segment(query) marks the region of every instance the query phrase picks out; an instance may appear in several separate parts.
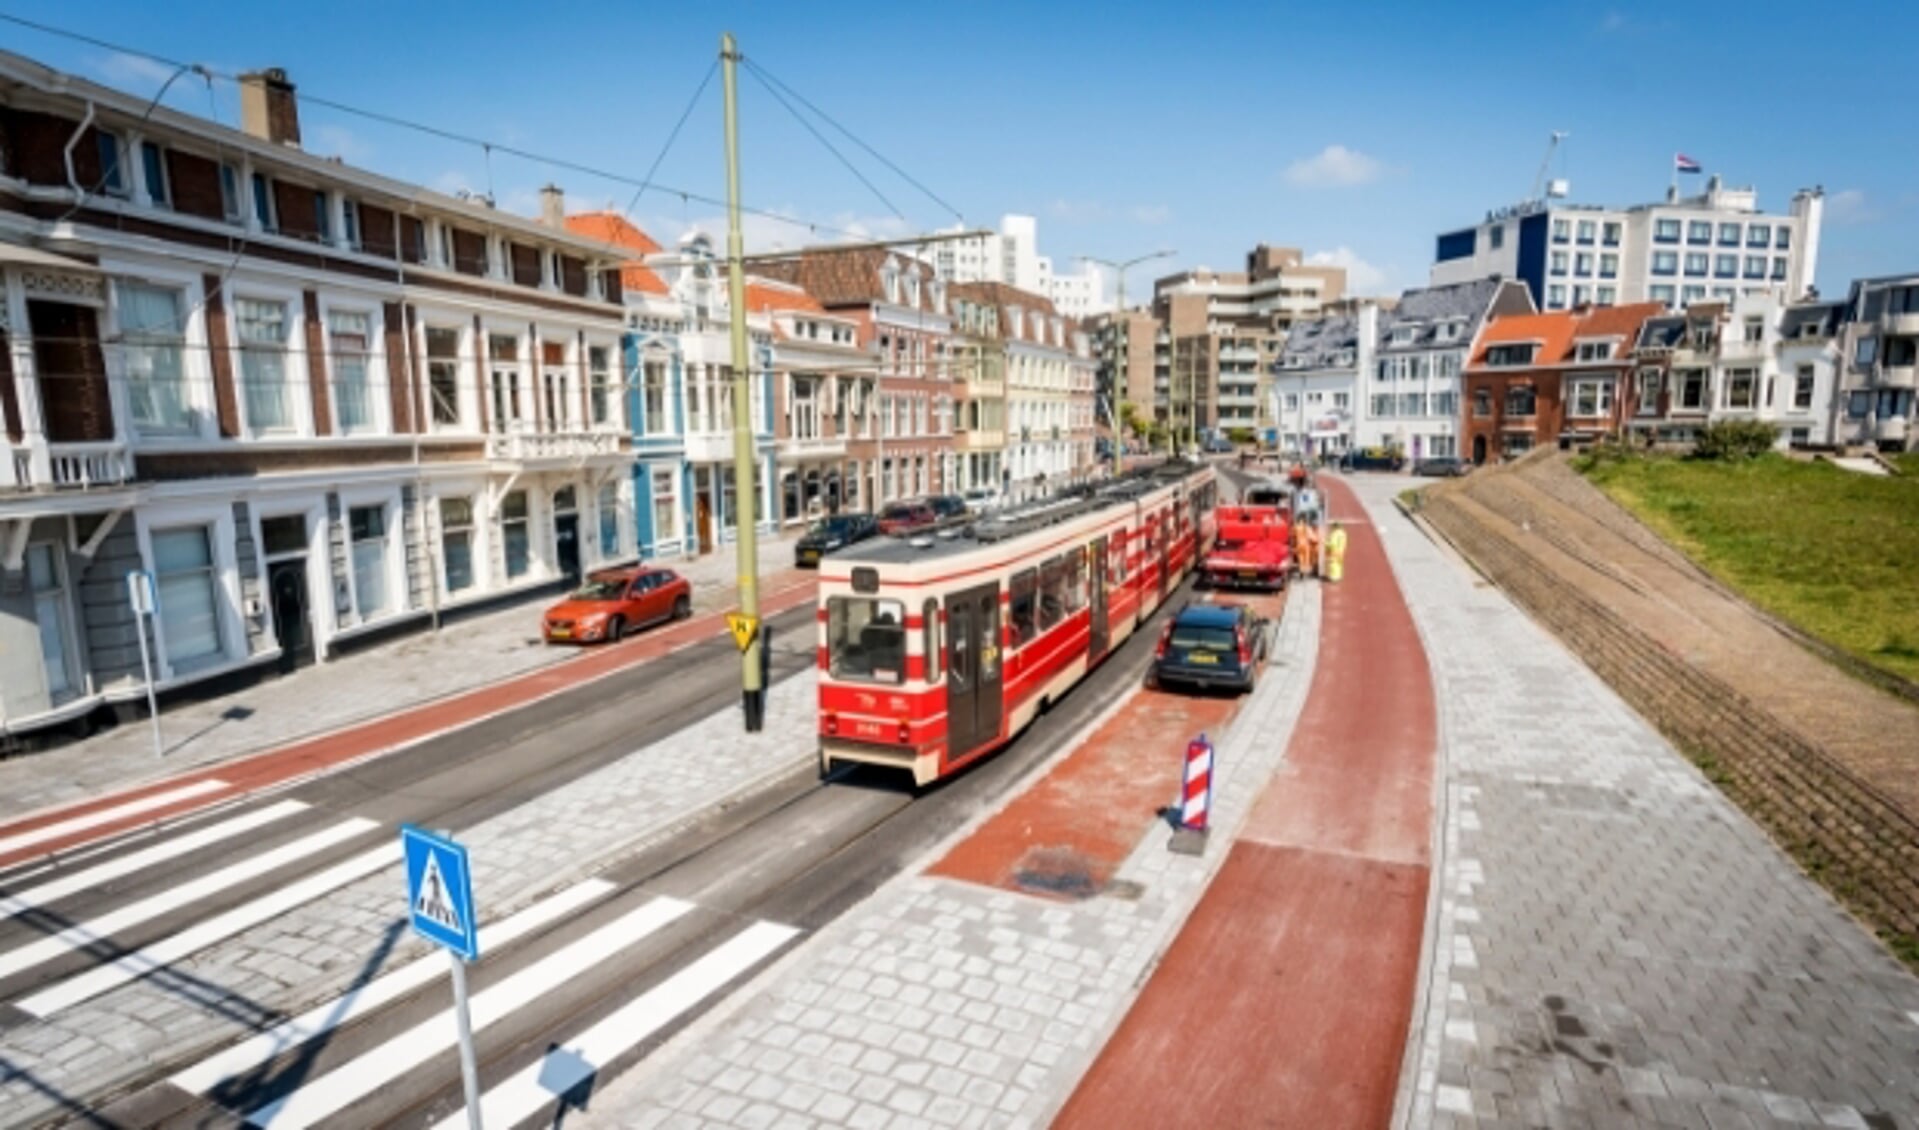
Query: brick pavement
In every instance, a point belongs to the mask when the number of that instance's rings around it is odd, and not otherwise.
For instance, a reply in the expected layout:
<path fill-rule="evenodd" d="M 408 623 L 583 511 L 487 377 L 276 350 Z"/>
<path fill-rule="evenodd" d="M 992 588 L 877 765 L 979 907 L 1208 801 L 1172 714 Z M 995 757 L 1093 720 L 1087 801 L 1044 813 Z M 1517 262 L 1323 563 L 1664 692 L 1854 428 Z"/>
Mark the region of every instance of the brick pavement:
<path fill-rule="evenodd" d="M 354 982 L 422 955 L 429 947 L 405 928 L 395 865 L 84 1004 L 0 1035 L 0 1122 L 32 1121 L 56 1109 L 58 1095 L 107 1091 L 140 1073 L 145 1060 L 227 1043 L 332 995 Z M 679 825 L 723 798 L 738 797 L 810 761 L 817 747 L 812 721 L 816 702 L 815 673 L 809 670 L 776 684 L 769 696 L 767 724 L 761 734 L 743 735 L 737 710 L 723 708 L 690 727 L 460 833 L 474 860 L 475 898 L 490 922 L 670 836 Z"/>
<path fill-rule="evenodd" d="M 1273 650 L 1274 664 L 1218 746 L 1213 844 L 1202 858 L 1172 855 L 1163 824 L 1146 833 L 1102 896 L 1066 903 L 914 872 L 895 879 L 693 1026 L 671 1047 L 593 1096 L 583 1124 L 622 1127 L 845 1126 L 902 1130 L 928 1126 L 1043 1125 L 1057 1112 L 1199 895 L 1279 759 L 1310 682 L 1318 639 L 1319 589 L 1311 583 L 1294 587 Z"/>
<path fill-rule="evenodd" d="M 542 645 L 536 631 L 537 613 L 556 597 L 546 594 L 501 609 L 454 621 L 438 633 L 418 632 L 302 671 L 199 702 L 183 703 L 161 711 L 166 757 L 155 759 L 149 725 L 142 719 L 60 747 L 0 761 L 0 819 L 11 818 L 248 754 L 551 665 L 577 654 L 575 649 Z M 732 608 L 737 593 L 735 557 L 729 550 L 699 558 L 664 563 L 688 576 L 694 587 L 696 613 Z M 791 539 L 762 539 L 759 556 L 763 578 L 791 567 Z"/>
<path fill-rule="evenodd" d="M 1381 534 L 1429 653 L 1440 707 L 1443 819 L 1427 973 L 1397 1123 L 1411 1128 L 1484 1126 L 1907 1127 L 1919 1120 L 1919 984 L 1709 782 L 1558 642 L 1400 517 L 1390 500 L 1401 483 L 1361 476 L 1355 484 Z"/>

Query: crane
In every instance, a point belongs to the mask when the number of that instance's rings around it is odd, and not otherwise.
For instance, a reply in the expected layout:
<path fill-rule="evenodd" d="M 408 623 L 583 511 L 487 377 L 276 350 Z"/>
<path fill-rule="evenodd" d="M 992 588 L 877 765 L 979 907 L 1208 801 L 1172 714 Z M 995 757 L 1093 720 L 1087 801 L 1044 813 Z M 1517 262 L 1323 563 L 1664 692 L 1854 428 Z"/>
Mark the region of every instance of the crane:
<path fill-rule="evenodd" d="M 1551 134 L 1549 144 L 1541 163 L 1528 202 L 1536 202 L 1543 199 L 1543 194 L 1547 186 L 1547 176 L 1552 159 L 1562 141 L 1570 137 L 1570 131 L 1554 130 Z"/>

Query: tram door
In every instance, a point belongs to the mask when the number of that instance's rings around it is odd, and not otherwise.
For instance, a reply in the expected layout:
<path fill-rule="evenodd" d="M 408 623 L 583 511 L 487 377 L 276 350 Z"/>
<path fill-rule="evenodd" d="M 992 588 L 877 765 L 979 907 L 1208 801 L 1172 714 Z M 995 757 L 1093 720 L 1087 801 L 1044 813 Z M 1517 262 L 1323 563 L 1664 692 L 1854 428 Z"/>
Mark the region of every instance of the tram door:
<path fill-rule="evenodd" d="M 1107 593 L 1108 576 L 1107 539 L 1101 536 L 1092 542 L 1090 567 L 1091 579 L 1090 603 L 1091 625 L 1090 656 L 1095 659 L 1103 655 L 1110 647 L 1110 632 L 1108 622 Z"/>
<path fill-rule="evenodd" d="M 995 583 L 948 595 L 945 606 L 949 644 L 947 715 L 949 756 L 960 757 L 999 736 L 1002 703 L 1002 678 L 999 623 L 999 586 Z"/>

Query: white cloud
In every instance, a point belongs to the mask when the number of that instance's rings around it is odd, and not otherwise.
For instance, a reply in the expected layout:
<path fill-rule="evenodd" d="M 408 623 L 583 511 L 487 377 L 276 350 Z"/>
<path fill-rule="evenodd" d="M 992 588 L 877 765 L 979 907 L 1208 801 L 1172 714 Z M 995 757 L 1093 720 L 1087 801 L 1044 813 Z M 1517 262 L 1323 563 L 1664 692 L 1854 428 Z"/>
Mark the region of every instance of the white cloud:
<path fill-rule="evenodd" d="M 1311 188 L 1345 187 L 1365 184 L 1377 179 L 1382 171 L 1381 163 L 1374 158 L 1339 144 L 1331 144 L 1314 156 L 1294 161 L 1285 171 L 1286 180 L 1296 185 Z"/>
<path fill-rule="evenodd" d="M 1874 222 L 1882 217 L 1882 211 L 1868 197 L 1863 189 L 1844 189 L 1831 194 L 1826 198 L 1825 219 L 1836 225 L 1856 225 Z"/>
<path fill-rule="evenodd" d="M 113 52 L 87 61 L 87 68 L 110 83 L 144 94 L 152 94 L 176 74 L 176 67 L 142 56 L 119 52 Z"/>
<path fill-rule="evenodd" d="M 1390 269 L 1376 266 L 1368 262 L 1350 248 L 1342 245 L 1331 251 L 1316 252 L 1307 257 L 1307 263 L 1311 265 L 1343 267 L 1347 273 L 1347 289 L 1350 293 L 1375 295 L 1388 292 Z"/>

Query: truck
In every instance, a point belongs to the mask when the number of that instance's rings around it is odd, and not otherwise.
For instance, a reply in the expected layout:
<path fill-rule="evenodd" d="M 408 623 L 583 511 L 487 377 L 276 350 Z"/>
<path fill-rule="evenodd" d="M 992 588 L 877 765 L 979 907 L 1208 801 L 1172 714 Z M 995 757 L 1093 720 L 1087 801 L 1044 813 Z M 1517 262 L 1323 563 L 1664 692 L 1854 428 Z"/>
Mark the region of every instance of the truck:
<path fill-rule="evenodd" d="M 1251 588 L 1275 591 L 1283 589 L 1291 567 L 1291 515 L 1285 505 L 1225 504 L 1214 509 L 1216 536 L 1212 550 L 1201 560 L 1200 581 L 1214 588 Z"/>

